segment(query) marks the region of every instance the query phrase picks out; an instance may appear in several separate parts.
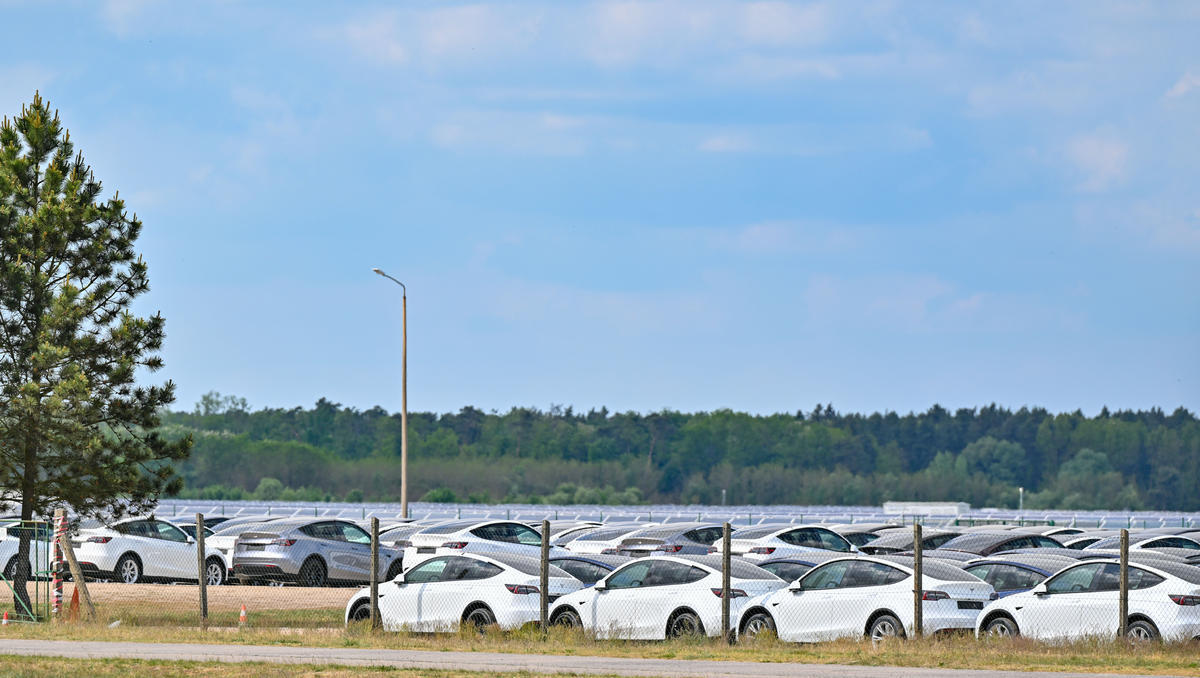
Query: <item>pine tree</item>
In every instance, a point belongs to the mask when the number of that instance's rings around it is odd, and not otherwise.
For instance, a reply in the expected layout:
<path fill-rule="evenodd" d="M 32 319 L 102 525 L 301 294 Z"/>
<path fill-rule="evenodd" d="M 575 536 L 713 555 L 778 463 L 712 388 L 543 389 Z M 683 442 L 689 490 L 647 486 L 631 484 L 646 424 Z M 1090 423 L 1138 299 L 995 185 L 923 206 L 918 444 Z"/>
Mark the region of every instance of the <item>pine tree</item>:
<path fill-rule="evenodd" d="M 37 94 L 17 118 L 0 123 L 0 500 L 20 504 L 22 521 L 45 515 L 60 506 L 84 516 L 116 516 L 149 511 L 162 493 L 180 488 L 172 463 L 187 457 L 192 439 L 169 441 L 157 434 L 160 409 L 174 401 L 174 385 L 142 386 L 135 384 L 137 370 L 159 370 L 165 323 L 160 314 L 144 318 L 132 314 L 131 303 L 148 290 L 147 267 L 133 248 L 143 224 L 128 213 L 118 195 L 102 200 L 100 184 L 73 146 L 57 115 Z M 21 530 L 14 587 L 18 611 L 28 609 L 27 589 L 30 530 Z"/>

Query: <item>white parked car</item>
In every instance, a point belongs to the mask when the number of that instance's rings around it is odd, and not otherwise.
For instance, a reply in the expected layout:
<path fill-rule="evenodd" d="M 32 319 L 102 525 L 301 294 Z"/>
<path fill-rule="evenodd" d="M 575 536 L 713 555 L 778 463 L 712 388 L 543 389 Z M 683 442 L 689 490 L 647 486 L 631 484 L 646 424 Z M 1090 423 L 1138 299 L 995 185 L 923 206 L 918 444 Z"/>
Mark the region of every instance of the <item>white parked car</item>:
<path fill-rule="evenodd" d="M 628 523 L 602 527 L 585 533 L 564 543 L 563 546 L 570 551 L 577 554 L 599 555 L 604 553 L 615 554 L 617 548 L 621 541 L 647 528 L 656 527 L 658 523 Z"/>
<path fill-rule="evenodd" d="M 520 555 L 499 553 L 491 556 L 473 554 L 456 556 L 433 556 L 379 586 L 379 607 L 383 628 L 390 631 L 453 632 L 465 624 L 481 630 L 493 625 L 508 631 L 540 620 L 540 562 L 536 559 Z M 549 596 L 552 600 L 583 587 L 583 583 L 557 567 L 549 566 Z M 351 597 L 346 608 L 346 623 L 370 619 L 369 587 Z"/>
<path fill-rule="evenodd" d="M 470 520 L 448 522 L 428 527 L 407 537 L 411 545 L 404 548 L 404 564 L 415 564 L 433 555 L 443 555 L 511 553 L 535 558 L 540 557 L 542 539 L 540 533 L 517 521 L 489 521 Z M 551 555 L 566 555 L 566 550 L 551 546 Z"/>
<path fill-rule="evenodd" d="M 977 635 L 987 634 L 1003 636 L 1022 635 L 1043 640 L 1069 640 L 1090 637 L 1115 637 L 1119 629 L 1119 564 L 1111 561 L 1087 561 L 1063 569 L 1029 591 L 1012 595 L 993 602 L 980 615 L 976 630 Z M 1142 640 L 1186 640 L 1200 637 L 1200 567 L 1165 562 L 1152 565 L 1140 562 L 1129 566 L 1129 616 L 1127 626 L 1129 637 Z"/>
<path fill-rule="evenodd" d="M 10 581 L 14 580 L 17 570 L 20 533 L 23 528 L 30 531 L 29 551 L 28 557 L 31 578 L 48 578 L 53 567 L 51 543 L 53 539 L 53 534 L 49 524 L 40 522 L 32 527 L 22 528 L 19 520 L 0 525 L 0 562 L 3 566 L 3 577 Z"/>
<path fill-rule="evenodd" d="M 115 522 L 107 526 L 80 530 L 71 540 L 76 557 L 86 577 L 111 578 L 119 582 L 134 583 L 152 580 L 165 581 L 197 581 L 197 553 L 195 541 L 172 523 L 152 518 L 133 518 Z M 205 544 L 205 576 L 207 585 L 219 585 L 225 583 L 230 566 L 220 551 Z"/>
<path fill-rule="evenodd" d="M 806 525 L 772 524 L 739 528 L 730 535 L 731 555 L 743 557 L 749 560 L 765 560 L 817 550 L 850 553 L 859 551 L 849 541 L 832 530 L 819 525 Z M 714 545 L 719 553 L 722 542 L 718 540 Z"/>
<path fill-rule="evenodd" d="M 651 639 L 695 635 L 720 636 L 721 630 L 722 557 L 715 555 L 699 556 L 652 556 L 637 559 L 611 573 L 591 587 L 562 597 L 551 607 L 549 619 L 551 624 L 580 627 L 602 638 Z M 739 558 L 731 563 L 730 607 L 733 620 L 747 600 L 785 586 L 785 581 Z"/>
<path fill-rule="evenodd" d="M 906 636 L 913 629 L 914 603 L 913 560 L 898 556 L 850 556 L 817 566 L 786 588 L 748 602 L 738 620 L 739 633 L 749 638 L 769 629 L 784 641 L 809 642 L 865 636 L 875 639 Z M 923 632 L 930 633 L 953 629 L 972 629 L 980 612 L 996 594 L 992 586 L 950 564 L 925 560 L 923 564 Z"/>

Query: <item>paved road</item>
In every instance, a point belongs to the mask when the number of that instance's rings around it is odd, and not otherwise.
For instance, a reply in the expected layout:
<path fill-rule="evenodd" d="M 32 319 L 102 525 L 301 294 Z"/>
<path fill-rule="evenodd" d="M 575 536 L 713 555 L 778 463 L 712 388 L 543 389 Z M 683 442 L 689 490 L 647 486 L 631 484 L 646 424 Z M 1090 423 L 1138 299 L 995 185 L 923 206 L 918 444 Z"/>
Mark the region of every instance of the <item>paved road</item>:
<path fill-rule="evenodd" d="M 348 666 L 386 666 L 400 668 L 458 670 L 486 672 L 527 671 L 537 673 L 561 673 L 670 677 L 757 678 L 895 678 L 899 672 L 906 678 L 1014 678 L 1031 675 L 1019 672 L 827 665 L 567 656 L 491 653 L 229 645 L 61 641 L 0 639 L 0 655 L 51 656 L 78 658 L 132 658 L 150 660 L 176 660 L 242 662 L 266 662 L 290 664 L 326 664 Z M 1053 678 L 1091 678 L 1106 674 L 1056 673 Z"/>

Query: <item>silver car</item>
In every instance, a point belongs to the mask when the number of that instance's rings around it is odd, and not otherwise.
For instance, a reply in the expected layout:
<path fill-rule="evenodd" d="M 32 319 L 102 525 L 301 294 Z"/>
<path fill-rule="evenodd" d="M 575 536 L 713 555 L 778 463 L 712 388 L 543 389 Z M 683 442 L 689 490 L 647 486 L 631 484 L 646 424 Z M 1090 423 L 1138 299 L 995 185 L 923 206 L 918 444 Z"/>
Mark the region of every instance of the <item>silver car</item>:
<path fill-rule="evenodd" d="M 232 563 L 233 575 L 244 583 L 265 582 L 295 582 L 302 586 L 316 587 L 334 584 L 362 584 L 370 581 L 371 539 L 366 531 L 349 521 L 317 518 L 277 520 L 239 535 L 235 542 Z M 381 545 L 379 549 L 379 574 L 383 581 L 392 579 L 402 571 L 403 550 Z"/>

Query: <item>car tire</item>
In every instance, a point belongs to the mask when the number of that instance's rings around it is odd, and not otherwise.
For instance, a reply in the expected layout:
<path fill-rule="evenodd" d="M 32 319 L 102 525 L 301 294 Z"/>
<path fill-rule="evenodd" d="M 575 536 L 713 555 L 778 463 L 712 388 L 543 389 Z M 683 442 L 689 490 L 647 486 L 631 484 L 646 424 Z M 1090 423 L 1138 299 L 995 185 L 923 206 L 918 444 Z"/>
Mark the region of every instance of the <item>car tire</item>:
<path fill-rule="evenodd" d="M 1143 620 L 1139 619 L 1131 622 L 1127 625 L 1126 632 L 1126 637 L 1134 642 L 1156 642 L 1160 640 L 1161 636 L 1156 626 L 1148 620 Z"/>
<path fill-rule="evenodd" d="M 550 626 L 557 626 L 567 628 L 582 628 L 582 620 L 578 612 L 572 608 L 567 608 L 557 612 L 550 621 Z"/>
<path fill-rule="evenodd" d="M 701 620 L 695 613 L 684 610 L 673 615 L 668 622 L 666 634 L 668 638 L 690 638 L 703 636 L 705 632 Z"/>
<path fill-rule="evenodd" d="M 465 614 L 463 618 L 463 624 L 479 633 L 485 633 L 488 628 L 496 624 L 496 618 L 489 608 L 481 605 L 472 609 Z"/>
<path fill-rule="evenodd" d="M 1020 635 L 1019 629 L 1015 621 L 1008 617 L 1002 616 L 991 619 L 984 628 L 986 635 L 994 637 L 1015 637 Z"/>
<path fill-rule="evenodd" d="M 219 586 L 226 583 L 227 571 L 225 564 L 218 558 L 209 558 L 205 563 L 205 582 L 207 586 Z"/>
<path fill-rule="evenodd" d="M 3 574 L 4 578 L 10 581 L 16 580 L 18 560 L 17 556 L 13 556 L 4 567 Z"/>
<path fill-rule="evenodd" d="M 873 641 L 878 641 L 890 638 L 904 638 L 904 630 L 899 620 L 894 616 L 890 614 L 883 614 L 874 619 L 867 630 L 867 636 Z"/>
<path fill-rule="evenodd" d="M 351 609 L 347 617 L 347 624 L 358 622 L 370 621 L 371 615 L 369 598 L 355 604 Z"/>
<path fill-rule="evenodd" d="M 144 579 L 141 562 L 132 554 L 126 553 L 118 560 L 114 574 L 116 581 L 128 584 L 133 584 L 141 582 Z"/>
<path fill-rule="evenodd" d="M 740 634 L 742 638 L 752 641 L 761 634 L 765 633 L 776 634 L 776 626 L 772 617 L 768 614 L 764 612 L 759 612 L 750 616 L 744 623 Z"/>
<path fill-rule="evenodd" d="M 327 585 L 328 581 L 326 568 L 323 562 L 319 558 L 313 557 L 304 562 L 299 571 L 297 578 L 299 585 L 305 587 L 323 587 Z"/>

